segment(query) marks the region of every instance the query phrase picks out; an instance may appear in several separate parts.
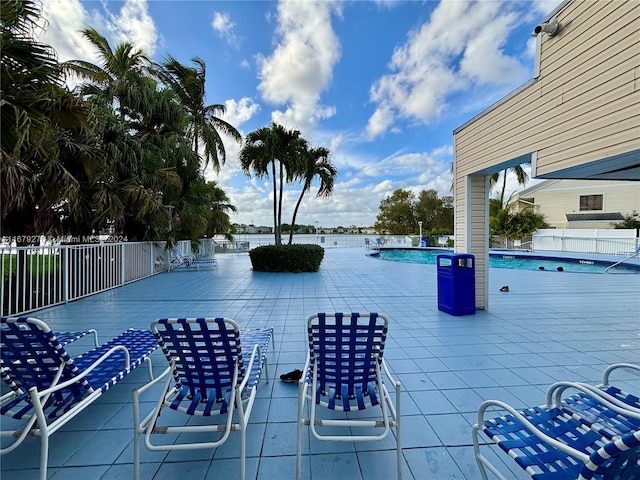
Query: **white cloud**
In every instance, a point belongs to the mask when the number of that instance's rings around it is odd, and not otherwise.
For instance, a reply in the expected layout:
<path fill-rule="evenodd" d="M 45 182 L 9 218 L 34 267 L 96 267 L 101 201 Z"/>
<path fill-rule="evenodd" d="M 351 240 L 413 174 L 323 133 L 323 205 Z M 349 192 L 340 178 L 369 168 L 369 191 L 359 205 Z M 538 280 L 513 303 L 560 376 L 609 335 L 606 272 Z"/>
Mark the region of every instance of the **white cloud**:
<path fill-rule="evenodd" d="M 376 110 L 370 118 L 367 127 L 367 133 L 372 139 L 395 125 L 397 119 L 406 119 L 416 122 L 427 122 L 448 107 L 447 101 L 454 93 L 485 84 L 514 84 L 524 79 L 527 71 L 516 59 L 506 54 L 503 48 L 510 32 L 518 23 L 518 17 L 509 10 L 509 2 L 485 1 L 442 1 L 434 10 L 429 21 L 409 33 L 406 43 L 395 49 L 389 65 L 390 73 L 377 80 L 370 89 L 370 100 L 376 104 Z"/>
<path fill-rule="evenodd" d="M 232 99 L 225 101 L 226 113 L 221 118 L 239 129 L 241 125 L 251 119 L 255 113 L 257 113 L 260 109 L 260 105 L 251 98 L 247 97 L 243 97 L 238 101 Z"/>
<path fill-rule="evenodd" d="M 339 4 L 332 2 L 320 2 L 288 0 L 281 0 L 278 5 L 278 43 L 271 55 L 267 57 L 258 57 L 259 76 L 260 82 L 258 89 L 264 100 L 277 106 L 285 106 L 284 110 L 272 113 L 273 120 L 286 126 L 298 129 L 304 134 L 312 130 L 319 120 L 333 116 L 335 112 L 335 107 L 322 105 L 320 101 L 320 95 L 328 86 L 332 78 L 334 67 L 340 57 L 340 43 L 331 26 L 331 13 L 339 13 Z"/>
<path fill-rule="evenodd" d="M 153 19 L 149 14 L 147 0 L 125 0 L 118 16 L 107 10 L 107 18 L 108 22 L 107 27 L 112 31 L 112 37 L 116 39 L 117 43 L 125 41 L 129 42 L 139 48 L 151 57 L 155 54 L 158 38 L 158 34 Z"/>
<path fill-rule="evenodd" d="M 99 59 L 96 49 L 92 47 L 90 43 L 82 37 L 81 31 L 87 27 L 92 27 L 108 39 L 112 48 L 122 41 L 128 41 L 151 57 L 155 52 L 159 37 L 153 20 L 149 14 L 146 0 L 126 0 L 117 15 L 107 10 L 104 15 L 96 10 L 87 11 L 79 0 L 42 0 L 43 6 L 43 17 L 48 22 L 46 31 L 42 38 L 43 42 L 50 44 L 57 52 L 59 61 L 79 59 L 97 63 Z M 104 3 L 105 7 L 111 5 Z"/>
<path fill-rule="evenodd" d="M 87 23 L 88 15 L 79 0 L 43 0 L 43 18 L 46 22 L 46 30 L 41 39 L 45 43 L 51 45 L 57 52 L 58 60 L 62 62 L 74 59 L 82 59 L 97 63 L 98 59 L 97 53 L 90 43 L 83 39 L 81 31 Z"/>
<path fill-rule="evenodd" d="M 235 28 L 236 24 L 230 20 L 230 17 L 228 13 L 218 12 L 214 12 L 212 23 L 212 28 L 217 32 L 219 36 L 227 41 L 231 45 L 237 48 L 239 45 L 239 39 L 235 33 Z"/>

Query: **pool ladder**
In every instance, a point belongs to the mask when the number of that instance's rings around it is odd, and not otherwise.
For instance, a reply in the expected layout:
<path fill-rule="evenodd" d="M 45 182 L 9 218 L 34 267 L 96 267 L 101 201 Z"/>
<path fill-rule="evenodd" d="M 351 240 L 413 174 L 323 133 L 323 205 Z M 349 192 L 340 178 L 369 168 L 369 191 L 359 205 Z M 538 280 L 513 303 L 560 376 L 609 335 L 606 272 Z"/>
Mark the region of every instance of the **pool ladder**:
<path fill-rule="evenodd" d="M 636 252 L 617 262 L 605 268 L 605 274 L 606 272 L 607 274 L 610 269 L 615 267 L 632 258 L 636 257 L 640 257 L 640 245 L 636 250 Z"/>

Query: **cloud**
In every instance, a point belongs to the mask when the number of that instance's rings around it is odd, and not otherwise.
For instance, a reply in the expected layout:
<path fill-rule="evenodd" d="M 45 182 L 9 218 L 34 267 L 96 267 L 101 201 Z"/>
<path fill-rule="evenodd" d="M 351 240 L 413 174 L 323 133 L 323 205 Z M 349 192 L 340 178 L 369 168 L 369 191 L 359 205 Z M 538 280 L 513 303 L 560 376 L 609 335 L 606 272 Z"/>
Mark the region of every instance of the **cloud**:
<path fill-rule="evenodd" d="M 429 20 L 408 34 L 406 43 L 396 48 L 388 66 L 390 72 L 374 82 L 370 90 L 370 100 L 377 106 L 367 125 L 367 134 L 373 138 L 392 128 L 399 118 L 419 123 L 425 123 L 441 115 L 448 107 L 448 102 L 455 93 L 481 87 L 485 85 L 513 85 L 523 80 L 527 74 L 527 70 L 517 59 L 506 54 L 504 50 L 509 34 L 520 21 L 516 12 L 510 10 L 510 2 L 468 1 L 442 1 L 434 10 Z"/>
<path fill-rule="evenodd" d="M 56 51 L 60 62 L 75 59 L 81 59 L 93 62 L 98 62 L 99 58 L 96 50 L 82 36 L 81 30 L 88 24 L 88 15 L 79 0 L 43 0 L 42 4 L 43 10 L 43 18 L 46 22 L 45 32 L 40 40 L 52 46 Z"/>
<path fill-rule="evenodd" d="M 212 27 L 218 34 L 222 38 L 226 40 L 228 44 L 236 48 L 239 48 L 239 39 L 234 30 L 236 24 L 230 20 L 230 17 L 228 13 L 214 12 L 212 23 Z"/>
<path fill-rule="evenodd" d="M 112 48 L 122 41 L 128 41 L 151 56 L 155 53 L 159 38 L 154 22 L 148 12 L 146 0 L 126 0 L 117 15 L 107 10 L 103 12 L 96 10 L 87 11 L 79 0 L 42 0 L 43 8 L 43 17 L 47 21 L 46 32 L 42 37 L 42 41 L 52 46 L 57 52 L 59 61 L 78 59 L 99 63 L 99 58 L 96 49 L 82 37 L 81 31 L 87 27 L 92 27 L 107 38 Z"/>
<path fill-rule="evenodd" d="M 304 134 L 312 130 L 319 120 L 335 115 L 335 107 L 320 104 L 320 95 L 330 84 L 333 74 L 333 69 L 340 57 L 340 43 L 331 25 L 331 13 L 339 13 L 339 4 L 334 2 L 281 0 L 278 5 L 278 24 L 277 29 L 278 43 L 269 57 L 259 56 L 258 61 L 260 83 L 258 89 L 264 100 L 274 105 L 286 107 L 282 110 L 273 112 L 272 120 L 291 128 L 295 127 Z"/>
<path fill-rule="evenodd" d="M 125 0 L 118 16 L 107 10 L 106 14 L 108 22 L 107 26 L 112 33 L 112 37 L 119 42 L 127 41 L 131 43 L 142 50 L 151 57 L 155 54 L 158 38 L 158 34 L 153 19 L 149 14 L 147 0 Z"/>

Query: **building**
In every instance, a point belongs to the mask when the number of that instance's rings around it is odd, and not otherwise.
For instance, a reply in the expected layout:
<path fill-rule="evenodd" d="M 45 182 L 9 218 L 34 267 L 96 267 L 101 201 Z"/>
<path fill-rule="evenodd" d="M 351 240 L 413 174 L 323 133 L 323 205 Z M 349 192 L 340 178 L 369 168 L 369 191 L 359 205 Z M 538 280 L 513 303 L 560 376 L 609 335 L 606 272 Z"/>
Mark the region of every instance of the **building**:
<path fill-rule="evenodd" d="M 625 216 L 631 215 L 634 211 L 640 213 L 640 185 L 636 182 L 609 180 L 545 180 L 531 187 L 516 193 L 512 198 L 513 209 L 517 211 L 527 208 L 532 208 L 535 213 L 542 214 L 551 228 L 564 229 L 601 229 L 614 228 L 614 223 L 621 222 Z"/>
<path fill-rule="evenodd" d="M 454 130 L 454 182 L 456 251 L 474 254 L 476 261 L 475 287 L 477 308 L 483 309 L 488 307 L 488 224 L 489 174 L 527 162 L 531 163 L 531 177 L 543 179 L 615 180 L 640 181 L 640 3 L 636 0 L 602 0 L 595 2 L 576 0 L 566 0 L 542 20 L 532 33 L 536 38 L 536 56 L 533 78 L 509 95 Z"/>

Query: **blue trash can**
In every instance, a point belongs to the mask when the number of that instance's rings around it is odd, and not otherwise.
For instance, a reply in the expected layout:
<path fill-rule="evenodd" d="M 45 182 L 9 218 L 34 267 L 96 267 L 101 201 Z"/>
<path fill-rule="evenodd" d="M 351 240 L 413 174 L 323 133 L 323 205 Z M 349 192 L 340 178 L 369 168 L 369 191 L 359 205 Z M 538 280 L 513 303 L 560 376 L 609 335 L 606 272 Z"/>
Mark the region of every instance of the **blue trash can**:
<path fill-rule="evenodd" d="M 438 309 L 455 316 L 475 314 L 476 310 L 475 305 L 475 259 L 473 255 L 469 254 L 439 254 L 437 258 Z"/>
<path fill-rule="evenodd" d="M 427 247 L 428 245 L 428 237 L 424 236 L 421 238 L 420 245 L 422 247 Z"/>

